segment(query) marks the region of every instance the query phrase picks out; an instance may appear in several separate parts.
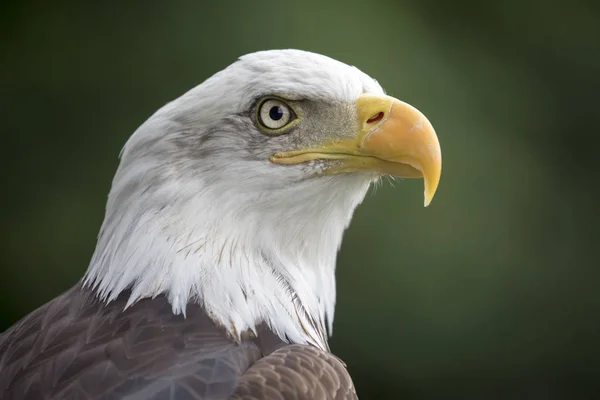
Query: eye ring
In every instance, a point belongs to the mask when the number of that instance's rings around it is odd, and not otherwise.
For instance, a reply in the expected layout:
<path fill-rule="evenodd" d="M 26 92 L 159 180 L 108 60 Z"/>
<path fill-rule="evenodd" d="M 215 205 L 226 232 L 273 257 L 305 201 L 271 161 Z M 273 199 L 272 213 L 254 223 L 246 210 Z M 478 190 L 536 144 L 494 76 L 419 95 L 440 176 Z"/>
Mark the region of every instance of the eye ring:
<path fill-rule="evenodd" d="M 268 133 L 279 133 L 298 122 L 298 119 L 296 114 L 292 107 L 283 100 L 275 97 L 269 97 L 260 101 L 256 110 L 256 119 L 259 126 L 262 130 Z"/>

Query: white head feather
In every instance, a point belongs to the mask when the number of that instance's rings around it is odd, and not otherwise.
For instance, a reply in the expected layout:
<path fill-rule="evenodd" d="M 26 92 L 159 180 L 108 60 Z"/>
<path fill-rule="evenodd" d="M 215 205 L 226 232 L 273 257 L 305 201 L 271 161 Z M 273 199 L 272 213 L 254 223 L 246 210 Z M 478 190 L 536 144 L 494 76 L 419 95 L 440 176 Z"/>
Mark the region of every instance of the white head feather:
<path fill-rule="evenodd" d="M 203 305 L 211 317 L 235 337 L 265 321 L 284 340 L 327 348 L 327 327 L 331 333 L 335 302 L 335 263 L 342 236 L 356 207 L 363 199 L 374 176 L 366 174 L 348 174 L 308 179 L 307 169 L 269 163 L 270 151 L 251 144 L 256 131 L 251 128 L 232 131 L 230 121 L 247 112 L 259 96 L 273 93 L 299 99 L 313 99 L 352 106 L 359 95 L 366 92 L 383 94 L 377 82 L 355 68 L 321 55 L 295 50 L 276 50 L 249 54 L 159 110 L 135 131 L 124 147 L 107 203 L 106 214 L 85 280 L 106 301 L 114 300 L 123 290 L 132 289 L 129 305 L 143 298 L 166 294 L 176 314 L 185 312 L 187 303 L 197 302 Z"/>

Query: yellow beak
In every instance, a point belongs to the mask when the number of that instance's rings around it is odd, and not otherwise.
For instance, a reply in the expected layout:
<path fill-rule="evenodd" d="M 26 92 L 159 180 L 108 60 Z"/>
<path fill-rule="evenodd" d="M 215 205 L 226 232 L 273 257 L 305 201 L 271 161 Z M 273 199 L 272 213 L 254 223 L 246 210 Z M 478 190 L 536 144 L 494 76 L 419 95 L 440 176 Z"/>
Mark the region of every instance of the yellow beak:
<path fill-rule="evenodd" d="M 335 167 L 328 170 L 325 174 L 365 171 L 406 178 L 424 178 L 425 192 L 425 206 L 429 205 L 437 189 L 441 174 L 442 161 L 440 145 L 434 129 L 425 116 L 415 108 L 408 104 L 389 96 L 361 95 L 356 102 L 356 111 L 358 131 L 355 137 L 331 142 L 316 148 L 274 154 L 271 158 L 272 162 L 280 164 L 293 164 L 320 159 L 339 160 Z"/>

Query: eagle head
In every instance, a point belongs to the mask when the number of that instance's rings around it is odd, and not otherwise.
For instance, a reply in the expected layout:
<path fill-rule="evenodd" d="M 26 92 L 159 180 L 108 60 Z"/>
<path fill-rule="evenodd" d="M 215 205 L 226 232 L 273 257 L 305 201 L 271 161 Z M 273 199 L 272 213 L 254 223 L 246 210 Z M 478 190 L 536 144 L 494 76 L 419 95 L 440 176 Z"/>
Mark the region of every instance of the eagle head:
<path fill-rule="evenodd" d="M 358 69 L 322 55 L 296 50 L 271 50 L 246 55 L 181 96 L 162 107 L 135 131 L 124 147 L 107 202 L 105 217 L 85 280 L 107 302 L 130 289 L 129 305 L 143 298 L 167 295 L 175 313 L 184 313 L 188 302 L 200 302 L 214 321 L 224 327 L 235 338 L 265 322 L 284 340 L 326 348 L 334 313 L 336 256 L 345 230 L 357 205 L 362 201 L 370 185 L 383 175 L 424 179 L 426 207 L 434 196 L 441 174 L 441 150 L 435 131 L 425 115 L 406 103 L 386 95 L 378 82 Z"/>

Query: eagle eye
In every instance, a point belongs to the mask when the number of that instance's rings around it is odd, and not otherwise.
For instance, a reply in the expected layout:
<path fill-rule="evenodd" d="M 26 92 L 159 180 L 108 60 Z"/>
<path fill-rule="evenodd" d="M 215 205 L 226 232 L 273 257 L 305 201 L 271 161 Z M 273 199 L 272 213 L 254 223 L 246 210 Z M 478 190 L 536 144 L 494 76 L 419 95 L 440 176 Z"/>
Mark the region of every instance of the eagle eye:
<path fill-rule="evenodd" d="M 288 127 L 298 119 L 293 109 L 283 100 L 276 98 L 266 98 L 260 102 L 257 108 L 257 121 L 260 128 L 267 133 L 278 133 Z"/>

